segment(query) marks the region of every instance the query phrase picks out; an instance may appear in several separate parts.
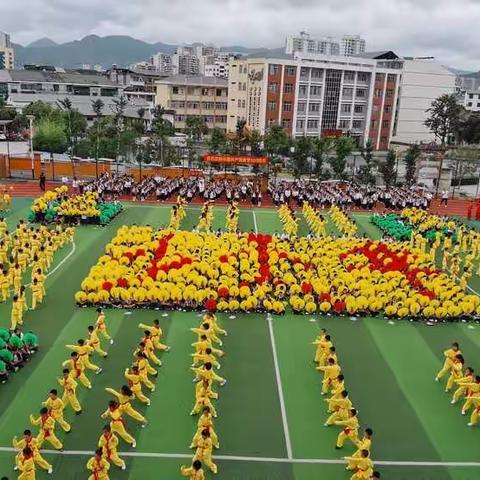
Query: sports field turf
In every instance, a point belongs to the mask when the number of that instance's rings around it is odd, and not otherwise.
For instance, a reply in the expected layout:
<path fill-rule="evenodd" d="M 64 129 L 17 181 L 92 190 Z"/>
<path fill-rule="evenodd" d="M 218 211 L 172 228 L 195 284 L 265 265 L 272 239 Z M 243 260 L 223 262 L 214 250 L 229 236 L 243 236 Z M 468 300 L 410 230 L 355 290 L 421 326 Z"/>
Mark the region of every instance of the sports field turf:
<path fill-rule="evenodd" d="M 467 420 L 433 379 L 442 362 L 442 351 L 453 341 L 459 341 L 468 363 L 479 368 L 480 326 L 461 323 L 432 326 L 404 321 L 389 323 L 381 317 L 357 319 L 286 314 L 268 321 L 266 315 L 249 314 L 230 319 L 227 314 L 218 316 L 229 334 L 224 340 L 221 375 L 229 379 L 216 405 L 220 417 L 214 423 L 222 446 L 214 457 L 219 467 L 218 479 L 273 480 L 348 479 L 349 475 L 337 460 L 353 451 L 349 446 L 341 453 L 334 448 L 337 428 L 323 428 L 327 412 L 320 393 L 320 376 L 314 369 L 312 342 L 321 326 L 326 326 L 333 337 L 352 400 L 359 411 L 362 426 L 370 426 L 375 432 L 372 455 L 383 478 L 395 480 L 476 480 L 480 478 L 480 430 L 466 427 Z M 88 479 L 85 463 L 95 445 L 104 421 L 99 418 L 110 398 L 103 387 L 118 387 L 124 383 L 123 371 L 131 363 L 133 350 L 141 334 L 136 324 L 159 318 L 171 353 L 165 353 L 150 407 L 140 409 L 150 422 L 146 429 L 137 428 L 129 419 L 127 428 L 137 439 L 136 450 L 122 448 L 128 467 L 125 473 L 112 466 L 110 479 L 179 479 L 179 465 L 190 461 L 192 453 L 187 449 L 195 430 L 196 420 L 189 415 L 194 395 L 190 365 L 194 335 L 188 330 L 199 322 L 195 313 L 171 312 L 165 318 L 160 311 L 134 310 L 129 315 L 122 309 L 107 311 L 107 320 L 115 345 L 104 345 L 110 357 L 101 363 L 104 372 L 98 376 L 90 375 L 94 390 L 77 389 L 85 413 L 76 418 L 69 410 L 66 417 L 72 424 L 72 434 L 56 431 L 65 444 L 65 454 L 44 454 L 54 464 L 54 475 L 38 472 L 37 479 Z M 20 435 L 28 425 L 28 414 L 36 412 L 61 371 L 61 362 L 70 354 L 63 346 L 85 335 L 86 326 L 95 320 L 94 309 L 77 309 L 73 297 L 83 279 L 119 226 L 133 223 L 159 226 L 168 223 L 169 206 L 129 205 L 108 227 L 78 227 L 75 236 L 75 247 L 67 246 L 54 257 L 58 268 L 47 279 L 47 298 L 38 310 L 26 313 L 26 326 L 39 334 L 41 348 L 28 365 L 0 389 L 0 473 L 13 478 L 13 452 L 7 451 L 14 435 Z M 241 209 L 239 228 L 269 233 L 282 230 L 276 211 Z M 7 220 L 10 228 L 27 213 L 30 199 L 15 199 Z M 355 215 L 360 231 L 375 239 L 380 232 L 368 222 L 368 215 Z M 190 229 L 196 224 L 200 208 L 189 208 L 181 228 Z M 213 228 L 225 227 L 225 208 L 214 207 Z M 0 326 L 9 326 L 10 304 L 0 305 Z M 299 213 L 300 234 L 306 234 L 309 228 Z"/>

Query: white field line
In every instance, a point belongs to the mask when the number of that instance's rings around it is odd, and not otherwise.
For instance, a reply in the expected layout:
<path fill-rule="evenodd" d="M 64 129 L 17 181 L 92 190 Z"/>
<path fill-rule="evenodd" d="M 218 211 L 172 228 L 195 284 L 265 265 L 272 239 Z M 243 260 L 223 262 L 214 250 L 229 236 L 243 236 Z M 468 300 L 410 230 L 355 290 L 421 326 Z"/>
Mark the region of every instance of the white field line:
<path fill-rule="evenodd" d="M 346 463 L 344 460 L 328 459 L 293 458 L 261 457 L 218 455 L 214 455 L 214 459 L 218 460 L 231 461 L 269 463 L 309 464 L 332 464 L 343 465 Z M 386 461 L 375 461 L 375 465 L 382 466 L 409 466 L 432 467 L 472 467 L 476 468 L 480 467 L 480 462 L 454 462 L 420 461 L 416 462 L 406 461 Z M 192 454 L 178 453 L 142 452 L 130 451 L 128 452 L 119 452 L 120 456 L 125 457 L 142 458 L 191 459 Z M 86 450 L 66 450 L 62 452 L 56 450 L 42 449 L 41 452 L 45 454 L 72 456 L 91 456 L 95 452 Z M 11 447 L 0 447 L 0 452 L 16 453 L 18 451 Z"/>
<path fill-rule="evenodd" d="M 258 233 L 258 228 L 257 223 L 255 210 L 252 209 L 252 213 L 254 225 L 255 233 Z"/>
<path fill-rule="evenodd" d="M 48 272 L 46 276 L 47 278 L 58 270 L 70 257 L 74 254 L 76 250 L 76 246 L 75 242 L 72 242 L 72 248 L 71 250 L 66 257 L 59 262 L 58 265 L 54 266 L 56 267 L 49 272 Z M 26 286 L 28 286 L 27 287 L 31 285 L 29 282 Z"/>
<path fill-rule="evenodd" d="M 280 405 L 283 426 L 286 446 L 288 460 L 291 460 L 293 457 L 292 451 L 292 447 L 288 425 L 285 403 L 282 386 L 280 370 L 279 366 L 273 328 L 271 316 L 267 316 L 267 320 L 269 331 L 271 343 L 274 365 Z"/>

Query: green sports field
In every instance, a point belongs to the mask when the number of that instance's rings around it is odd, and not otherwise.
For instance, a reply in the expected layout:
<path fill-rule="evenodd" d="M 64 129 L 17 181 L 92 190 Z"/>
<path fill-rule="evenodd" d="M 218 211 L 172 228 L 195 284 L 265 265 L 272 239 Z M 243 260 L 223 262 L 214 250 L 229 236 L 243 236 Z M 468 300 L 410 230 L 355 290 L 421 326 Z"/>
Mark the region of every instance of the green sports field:
<path fill-rule="evenodd" d="M 312 342 L 321 327 L 326 327 L 333 337 L 351 397 L 360 415 L 362 426 L 370 426 L 375 431 L 372 455 L 383 478 L 394 480 L 478 480 L 480 476 L 480 429 L 466 427 L 467 420 L 433 379 L 442 362 L 442 350 L 453 341 L 459 341 L 469 365 L 479 368 L 480 325 L 463 323 L 432 326 L 405 321 L 389 322 L 380 317 L 356 319 L 288 314 L 268 320 L 266 315 L 251 314 L 235 316 L 219 315 L 221 323 L 228 332 L 223 348 L 226 353 L 219 373 L 228 379 L 216 404 L 219 416 L 214 424 L 222 446 L 214 457 L 219 467 L 218 479 L 235 480 L 338 480 L 350 478 L 339 459 L 353 451 L 349 445 L 341 453 L 335 449 L 336 427 L 325 428 L 326 408 L 320 393 L 321 376 L 314 369 Z M 120 448 L 129 466 L 125 473 L 112 466 L 110 479 L 179 479 L 179 466 L 190 461 L 192 453 L 188 448 L 197 420 L 188 415 L 193 404 L 194 388 L 190 370 L 193 336 L 189 329 L 199 323 L 196 313 L 114 309 L 106 313 L 109 329 L 115 340 L 114 345 L 104 345 L 109 354 L 108 360 L 99 360 L 104 371 L 100 376 L 91 375 L 93 390 L 78 389 L 84 413 L 76 418 L 69 410 L 66 417 L 72 424 L 72 434 L 56 431 L 66 446 L 63 454 L 44 453 L 54 466 L 53 476 L 38 472 L 37 479 L 88 479 L 85 463 L 95 445 L 103 424 L 99 416 L 103 412 L 110 397 L 103 389 L 108 386 L 118 389 L 124 382 L 123 371 L 131 363 L 133 350 L 142 332 L 136 325 L 159 318 L 171 352 L 164 354 L 150 408 L 139 407 L 149 421 L 147 428 L 141 429 L 128 419 L 128 429 L 137 439 L 137 449 Z M 0 385 L 0 473 L 14 479 L 11 439 L 28 427 L 28 414 L 36 413 L 61 372 L 61 363 L 70 354 L 63 346 L 85 335 L 86 327 L 96 319 L 94 309 L 77 309 L 73 297 L 83 279 L 119 226 L 133 223 L 159 226 L 168 223 L 169 206 L 129 205 L 108 227 L 77 227 L 74 247 L 68 246 L 56 254 L 54 270 L 47 280 L 47 298 L 38 310 L 26 313 L 26 326 L 39 334 L 41 349 L 24 369 L 11 377 L 7 385 Z M 241 229 L 272 233 L 282 228 L 275 211 L 241 209 L 239 223 Z M 28 211 L 30 199 L 15 199 L 8 220 L 10 230 Z M 368 223 L 368 215 L 355 215 L 360 231 L 374 238 L 379 236 L 379 231 Z M 196 224 L 200 209 L 192 206 L 182 224 L 182 228 L 190 229 Z M 213 228 L 225 227 L 225 208 L 214 207 Z M 0 326 L 9 326 L 10 307 L 0 304 Z M 300 234 L 309 232 L 305 220 L 299 214 Z M 330 232 L 337 233 L 334 226 L 329 224 Z"/>

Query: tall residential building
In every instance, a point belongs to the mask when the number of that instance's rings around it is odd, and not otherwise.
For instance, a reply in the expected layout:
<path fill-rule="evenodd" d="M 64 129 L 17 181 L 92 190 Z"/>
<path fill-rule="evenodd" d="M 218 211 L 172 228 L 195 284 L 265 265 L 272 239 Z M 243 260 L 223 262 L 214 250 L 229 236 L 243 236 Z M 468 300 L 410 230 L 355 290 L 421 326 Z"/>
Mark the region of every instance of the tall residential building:
<path fill-rule="evenodd" d="M 442 95 L 456 93 L 456 76 L 449 70 L 432 59 L 426 59 L 404 58 L 403 63 L 401 85 L 401 93 L 398 104 L 393 141 L 401 143 L 428 142 L 435 142 L 435 137 L 424 124 L 427 117 L 426 111 L 435 99 Z"/>
<path fill-rule="evenodd" d="M 358 35 L 344 35 L 341 40 L 341 55 L 345 56 L 349 56 L 360 55 L 366 52 L 366 41 Z"/>
<path fill-rule="evenodd" d="M 205 65 L 204 70 L 204 75 L 208 77 L 215 77 L 228 79 L 228 62 L 217 60 L 212 64 Z"/>
<path fill-rule="evenodd" d="M 247 125 L 263 134 L 274 124 L 282 125 L 289 134 L 295 137 L 306 136 L 314 137 L 348 135 L 363 144 L 370 138 L 376 150 L 387 150 L 393 137 L 404 132 L 409 110 L 409 102 L 400 98 L 404 93 L 402 88 L 409 88 L 403 77 L 405 61 L 392 52 L 380 52 L 362 57 L 352 57 L 304 54 L 289 55 L 261 53 L 230 61 L 227 131 L 234 132 L 238 121 L 245 120 Z M 432 101 L 430 92 L 419 92 L 421 109 L 415 121 L 425 121 L 427 108 Z M 448 91 L 449 77 L 440 81 L 442 91 Z M 427 78 L 434 83 L 436 74 L 432 72 Z M 428 141 L 429 135 L 423 130 L 424 138 Z M 413 135 L 413 141 L 420 140 L 419 136 Z M 409 78 L 409 66 L 407 66 L 407 81 Z M 432 94 L 438 97 L 437 90 Z"/>
<path fill-rule="evenodd" d="M 186 126 L 186 121 L 188 117 L 193 117 L 200 116 L 204 118 L 208 128 L 213 128 L 217 127 L 226 130 L 227 121 L 228 83 L 225 79 L 213 77 L 180 75 L 169 77 L 156 81 L 156 104 L 170 110 L 174 110 L 174 127 L 180 131 L 184 130 Z"/>
<path fill-rule="evenodd" d="M 15 59 L 14 50 L 12 47 L 10 40 L 10 35 L 6 33 L 0 31 L 0 69 L 13 69 L 15 64 Z"/>
<path fill-rule="evenodd" d="M 286 36 L 285 54 L 304 53 L 330 55 L 340 55 L 340 45 L 338 41 L 330 37 L 319 39 L 315 39 L 305 32 L 300 32 L 300 35 Z"/>
<path fill-rule="evenodd" d="M 172 55 L 163 53 L 160 52 L 152 56 L 151 62 L 155 68 L 158 72 L 164 75 L 171 75 L 173 72 L 173 66 Z"/>
<path fill-rule="evenodd" d="M 172 57 L 172 66 L 173 74 L 178 75 L 200 75 L 200 61 L 198 57 L 194 55 L 187 54 L 183 54 L 175 53 Z"/>

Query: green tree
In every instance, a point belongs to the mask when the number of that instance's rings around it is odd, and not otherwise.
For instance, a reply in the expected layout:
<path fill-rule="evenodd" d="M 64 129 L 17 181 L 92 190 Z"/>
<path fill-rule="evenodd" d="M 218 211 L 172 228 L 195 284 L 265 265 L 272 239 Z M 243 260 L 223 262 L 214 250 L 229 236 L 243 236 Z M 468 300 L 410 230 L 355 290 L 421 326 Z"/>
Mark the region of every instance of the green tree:
<path fill-rule="evenodd" d="M 227 139 L 224 131 L 217 127 L 211 130 L 208 138 L 207 143 L 209 150 L 209 152 L 214 153 L 224 153 L 227 145 Z"/>
<path fill-rule="evenodd" d="M 100 137 L 100 123 L 103 113 L 104 106 L 104 102 L 100 99 L 96 99 L 91 102 L 92 109 L 94 113 L 95 117 L 94 131 L 95 137 L 94 141 L 95 149 L 95 162 L 96 176 L 98 179 L 98 163 L 99 159 Z"/>
<path fill-rule="evenodd" d="M 397 176 L 396 169 L 396 155 L 393 150 L 389 150 L 386 159 L 385 163 L 381 164 L 380 169 L 384 182 L 387 187 L 392 186 L 395 182 L 396 174 Z"/>
<path fill-rule="evenodd" d="M 23 115 L 33 115 L 37 121 L 40 118 L 48 117 L 52 118 L 55 114 L 54 111 L 61 113 L 55 109 L 49 104 L 45 102 L 41 101 L 36 101 L 31 103 L 23 109 Z"/>
<path fill-rule="evenodd" d="M 249 148 L 250 146 L 250 151 L 252 156 L 259 156 L 262 154 L 262 150 L 261 145 L 263 140 L 262 136 L 258 130 L 252 130 L 248 132 L 247 141 Z"/>
<path fill-rule="evenodd" d="M 294 151 L 292 155 L 293 167 L 293 175 L 297 178 L 306 173 L 310 171 L 308 160 L 312 150 L 312 144 L 310 138 L 306 136 L 302 136 L 294 141 Z"/>
<path fill-rule="evenodd" d="M 115 126 L 117 143 L 116 156 L 115 154 L 117 169 L 118 173 L 121 150 L 121 139 L 124 128 L 124 124 L 125 110 L 128 102 L 125 96 L 121 95 L 120 97 L 113 100 L 113 105 L 112 109 L 114 114 L 113 121 L 113 125 Z"/>
<path fill-rule="evenodd" d="M 373 145 L 370 139 L 366 142 L 365 146 L 360 148 L 360 153 L 366 164 L 360 167 L 357 177 L 358 181 L 363 184 L 375 184 L 375 178 L 372 172 L 373 164 Z"/>
<path fill-rule="evenodd" d="M 417 168 L 417 160 L 420 155 L 420 149 L 418 145 L 410 146 L 405 155 L 403 161 L 405 165 L 405 171 L 406 169 L 405 178 L 405 182 L 407 186 L 413 185 L 415 182 L 415 175 Z"/>
<path fill-rule="evenodd" d="M 428 117 L 424 123 L 441 143 L 441 145 L 445 145 L 450 139 L 458 134 L 460 128 L 461 116 L 464 109 L 458 102 L 456 94 L 444 94 L 433 101 L 430 107 L 427 111 Z"/>
<path fill-rule="evenodd" d="M 200 116 L 190 116 L 186 118 L 186 123 L 185 132 L 195 143 L 199 143 L 202 139 L 204 135 L 208 132 L 208 128 L 204 118 Z"/>
<path fill-rule="evenodd" d="M 323 168 L 325 162 L 334 149 L 334 143 L 333 139 L 325 137 L 318 138 L 314 138 L 312 141 L 312 147 L 311 154 L 315 162 L 314 172 L 319 178 L 323 178 L 324 173 Z"/>
<path fill-rule="evenodd" d="M 335 143 L 335 155 L 329 158 L 329 163 L 334 175 L 334 178 L 339 180 L 345 178 L 346 174 L 345 170 L 347 157 L 351 154 L 354 148 L 355 144 L 350 137 L 339 137 Z"/>
<path fill-rule="evenodd" d="M 169 136 L 173 136 L 175 134 L 175 130 L 172 124 L 168 120 L 164 118 L 165 113 L 165 109 L 160 106 L 156 106 L 152 113 L 152 119 L 151 130 L 152 134 L 163 139 Z"/>
<path fill-rule="evenodd" d="M 276 163 L 280 161 L 282 157 L 286 156 L 290 156 L 291 139 L 282 127 L 278 125 L 273 125 L 267 132 L 264 139 L 264 148 L 270 158 L 272 163 Z"/>
<path fill-rule="evenodd" d="M 468 144 L 480 144 L 480 112 L 466 112 L 462 117 L 459 128 L 459 140 Z"/>
<path fill-rule="evenodd" d="M 58 120 L 47 117 L 43 117 L 36 122 L 34 131 L 33 144 L 35 150 L 45 151 L 50 153 L 50 157 L 52 164 L 52 175 L 55 179 L 54 158 L 54 153 L 64 153 L 68 147 L 68 141 L 65 132 L 65 127 L 64 123 Z"/>

